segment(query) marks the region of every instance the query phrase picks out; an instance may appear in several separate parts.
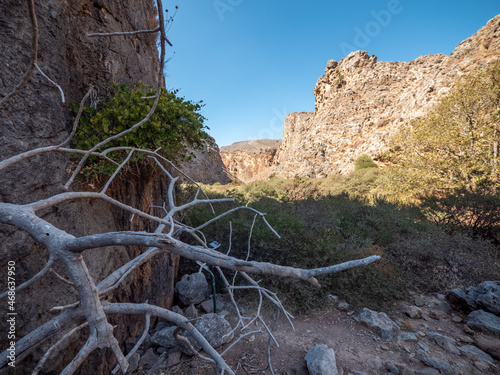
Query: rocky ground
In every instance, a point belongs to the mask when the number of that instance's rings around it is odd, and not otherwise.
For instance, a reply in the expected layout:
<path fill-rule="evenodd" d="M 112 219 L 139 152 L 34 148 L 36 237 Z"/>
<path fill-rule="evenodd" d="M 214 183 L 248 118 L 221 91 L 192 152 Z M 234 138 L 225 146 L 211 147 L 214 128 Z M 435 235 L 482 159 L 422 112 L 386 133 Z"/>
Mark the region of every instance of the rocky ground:
<path fill-rule="evenodd" d="M 254 333 L 247 336 L 233 346 L 224 357 L 237 374 L 277 374 L 314 375 L 318 374 L 365 375 L 388 375 L 392 374 L 415 375 L 453 374 L 464 375 L 489 375 L 500 374 L 500 317 L 484 310 L 496 311 L 500 306 L 500 281 L 465 290 L 456 290 L 443 294 L 422 295 L 418 294 L 409 296 L 408 300 L 397 303 L 387 315 L 366 309 L 355 311 L 345 302 L 331 296 L 329 305 L 321 309 L 293 319 L 294 330 L 282 315 L 275 325 L 276 315 L 274 310 L 264 309 L 261 315 L 277 341 L 280 347 L 271 341 L 270 348 L 273 372 L 268 369 L 268 348 L 269 338 L 267 334 Z M 166 323 L 160 322 L 150 331 L 150 335 L 139 352 L 136 374 L 155 374 L 190 375 L 215 374 L 215 368 L 201 359 L 183 354 L 186 350 L 172 344 L 158 345 L 159 332 L 168 330 Z M 218 296 L 220 310 L 217 319 L 222 320 L 221 315 L 233 326 L 238 322 L 237 315 L 226 296 Z M 208 300 L 184 310 L 183 314 L 190 316 L 213 309 L 212 301 Z M 311 349 L 333 349 L 334 358 L 312 359 Z M 244 299 L 238 302 L 243 315 L 252 315 L 254 307 L 251 302 Z M 213 325 L 207 330 L 216 335 L 227 328 Z M 265 330 L 261 323 L 250 326 L 249 331 Z M 232 343 L 228 342 L 217 350 L 221 353 Z M 214 314 L 202 315 L 208 319 Z"/>

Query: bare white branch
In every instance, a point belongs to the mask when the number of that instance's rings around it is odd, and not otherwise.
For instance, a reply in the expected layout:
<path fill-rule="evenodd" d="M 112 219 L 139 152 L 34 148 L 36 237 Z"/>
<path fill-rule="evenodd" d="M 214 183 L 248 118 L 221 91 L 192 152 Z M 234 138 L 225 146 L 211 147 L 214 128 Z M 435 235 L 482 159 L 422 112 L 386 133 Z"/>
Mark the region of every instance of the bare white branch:
<path fill-rule="evenodd" d="M 32 375 L 38 375 L 40 371 L 43 367 L 45 363 L 48 359 L 54 350 L 61 345 L 64 341 L 72 336 L 78 331 L 88 325 L 88 321 L 72 329 L 64 335 L 48 350 L 47 351 L 38 363 L 33 372 L 32 371 Z"/>
<path fill-rule="evenodd" d="M 121 36 L 130 36 L 134 35 L 152 33 L 156 33 L 160 31 L 160 27 L 156 27 L 158 28 L 146 30 L 142 30 L 123 32 L 102 33 L 90 33 L 86 35 L 89 37 L 100 37 Z"/>
<path fill-rule="evenodd" d="M 48 77 L 41 69 L 38 65 L 38 64 L 35 63 L 36 70 L 48 81 L 54 86 L 58 89 L 61 95 L 61 99 L 62 103 L 65 103 L 65 96 L 63 91 L 61 87 L 55 82 Z"/>

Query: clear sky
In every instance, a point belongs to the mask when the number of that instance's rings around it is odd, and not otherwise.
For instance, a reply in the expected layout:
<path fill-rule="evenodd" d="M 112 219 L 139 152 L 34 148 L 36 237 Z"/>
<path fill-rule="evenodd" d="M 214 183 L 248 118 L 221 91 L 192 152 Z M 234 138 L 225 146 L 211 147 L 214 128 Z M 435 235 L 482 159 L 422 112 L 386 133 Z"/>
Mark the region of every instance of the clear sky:
<path fill-rule="evenodd" d="M 323 0 L 299 1 L 287 0 L 162 0 L 171 15 L 176 5 L 179 9 L 167 35 L 174 45 L 168 49 L 169 62 L 166 67 L 167 89 L 180 89 L 179 95 L 194 101 L 203 100 L 206 105 L 203 110 L 210 133 L 221 147 L 237 141 L 264 138 L 282 138 L 284 118 L 288 112 L 314 111 L 314 97 L 312 93 L 317 80 L 323 73 L 328 60 L 333 59 L 339 61 L 353 50 L 364 50 L 384 61 L 409 61 L 421 55 L 432 53 L 450 54 L 456 45 L 473 34 L 489 20 L 500 12 L 500 0 L 367 0 L 345 1 Z"/>

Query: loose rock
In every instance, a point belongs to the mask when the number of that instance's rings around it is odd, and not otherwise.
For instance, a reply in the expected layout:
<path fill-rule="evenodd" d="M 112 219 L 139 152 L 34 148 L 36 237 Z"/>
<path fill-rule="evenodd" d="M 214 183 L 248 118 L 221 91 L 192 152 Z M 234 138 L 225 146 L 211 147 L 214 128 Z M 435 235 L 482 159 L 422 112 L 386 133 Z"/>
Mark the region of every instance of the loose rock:
<path fill-rule="evenodd" d="M 420 349 L 417 352 L 417 354 L 418 358 L 428 366 L 429 366 L 439 371 L 441 374 L 446 375 L 451 375 L 455 374 L 455 370 L 453 368 L 449 363 L 445 361 L 440 359 L 434 358 L 429 355 L 424 351 Z"/>
<path fill-rule="evenodd" d="M 463 355 L 475 361 L 479 361 L 493 363 L 493 359 L 491 356 L 480 349 L 474 346 L 470 345 L 466 345 L 458 348 Z"/>
<path fill-rule="evenodd" d="M 500 360 L 500 339 L 495 338 L 490 336 L 479 335 L 475 338 L 476 340 L 476 345 L 485 352 L 492 356 L 493 357 Z"/>
<path fill-rule="evenodd" d="M 310 375 L 338 375 L 335 354 L 332 348 L 328 348 L 325 344 L 316 345 L 316 346 L 308 352 L 305 358 Z"/>
<path fill-rule="evenodd" d="M 461 353 L 459 349 L 457 348 L 455 340 L 447 336 L 445 336 L 435 332 L 427 332 L 427 336 L 432 340 L 440 347 L 448 352 L 453 354 L 460 355 Z"/>
<path fill-rule="evenodd" d="M 500 337 L 500 317 L 484 311 L 482 310 L 477 310 L 469 314 L 467 321 L 467 326 L 475 330 L 484 332 L 488 332 Z"/>
<path fill-rule="evenodd" d="M 419 307 L 415 306 L 408 306 L 405 310 L 405 314 L 409 316 L 410 318 L 415 319 L 421 319 L 422 317 L 422 311 Z"/>
<path fill-rule="evenodd" d="M 195 305 L 200 303 L 208 298 L 210 294 L 210 287 L 203 273 L 195 273 L 190 275 L 184 275 L 180 281 L 176 284 L 175 289 L 176 293 L 178 293 L 179 299 L 182 304 L 188 306 L 193 304 Z"/>
<path fill-rule="evenodd" d="M 391 341 L 394 336 L 394 332 L 400 329 L 398 325 L 393 321 L 384 313 L 380 312 L 376 312 L 366 308 L 364 308 L 356 317 L 355 315 L 355 320 L 369 327 L 376 328 L 379 330 L 378 333 L 382 340 L 387 341 Z"/>

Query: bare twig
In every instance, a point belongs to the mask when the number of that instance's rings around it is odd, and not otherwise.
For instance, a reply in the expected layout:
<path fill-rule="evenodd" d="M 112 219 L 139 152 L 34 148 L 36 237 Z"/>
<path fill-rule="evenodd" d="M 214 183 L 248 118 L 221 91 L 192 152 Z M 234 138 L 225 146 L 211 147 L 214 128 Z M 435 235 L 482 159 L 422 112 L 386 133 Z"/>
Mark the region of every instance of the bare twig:
<path fill-rule="evenodd" d="M 65 103 L 65 96 L 63 91 L 61 87 L 55 82 L 46 75 L 36 63 L 35 62 L 35 66 L 38 72 L 48 81 L 54 86 L 58 89 L 61 95 L 61 99 L 62 103 Z"/>
<path fill-rule="evenodd" d="M 150 326 L 151 316 L 148 314 L 146 314 L 145 321 L 145 327 L 143 333 L 140 338 L 134 346 L 126 356 L 127 360 L 129 360 L 132 356 L 140 347 L 146 338 L 148 334 Z M 112 374 L 116 374 L 119 370 L 119 366 L 117 366 L 112 370 Z"/>
<path fill-rule="evenodd" d="M 115 178 L 123 167 L 128 163 L 132 156 L 135 150 L 136 149 L 132 149 L 129 153 L 125 159 L 117 168 L 111 177 L 110 177 L 101 191 L 100 194 L 105 194 L 110 185 Z"/>
<path fill-rule="evenodd" d="M 160 27 L 158 27 L 154 29 L 145 30 L 141 30 L 124 32 L 120 32 L 102 33 L 90 33 L 86 35 L 89 37 L 100 37 L 121 36 L 128 36 L 142 34 L 152 33 L 156 33 L 160 31 Z"/>
<path fill-rule="evenodd" d="M 39 372 L 42 368 L 47 360 L 55 349 L 60 345 L 67 339 L 73 335 L 74 333 L 88 325 L 88 321 L 72 329 L 64 335 L 48 350 L 47 351 L 38 363 L 37 365 L 32 373 L 32 375 L 38 375 Z"/>
<path fill-rule="evenodd" d="M 50 268 L 50 271 L 58 278 L 65 283 L 74 287 L 74 283 L 68 280 L 57 273 L 54 269 Z"/>

